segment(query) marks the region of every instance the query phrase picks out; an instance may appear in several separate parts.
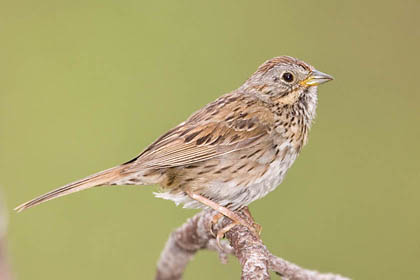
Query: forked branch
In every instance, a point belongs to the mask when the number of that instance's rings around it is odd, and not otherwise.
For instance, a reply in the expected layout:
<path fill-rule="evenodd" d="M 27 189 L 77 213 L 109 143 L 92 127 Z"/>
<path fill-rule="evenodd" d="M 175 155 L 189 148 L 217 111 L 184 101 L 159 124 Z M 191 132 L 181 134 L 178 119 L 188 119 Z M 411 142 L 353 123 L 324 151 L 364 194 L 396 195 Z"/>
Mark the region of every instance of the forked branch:
<path fill-rule="evenodd" d="M 225 235 L 230 244 L 222 243 L 222 248 L 218 248 L 215 237 L 211 233 L 211 223 L 212 219 L 217 212 L 213 211 L 202 211 L 190 219 L 183 225 L 172 233 L 169 238 L 161 255 L 157 268 L 156 280 L 176 280 L 181 279 L 186 266 L 198 250 L 203 249 L 214 250 L 218 252 L 222 263 L 226 263 L 228 254 L 234 254 L 239 260 L 242 270 L 241 280 L 260 279 L 270 279 L 269 271 L 271 270 L 286 279 L 293 280 L 348 280 L 350 279 L 336 274 L 327 273 L 323 274 L 313 270 L 307 270 L 271 254 L 263 243 L 261 239 L 254 236 L 246 227 L 240 226 L 236 226 Z M 230 223 L 229 218 L 223 218 L 213 227 L 215 232 Z M 252 224 L 253 220 L 246 207 L 238 213 Z"/>

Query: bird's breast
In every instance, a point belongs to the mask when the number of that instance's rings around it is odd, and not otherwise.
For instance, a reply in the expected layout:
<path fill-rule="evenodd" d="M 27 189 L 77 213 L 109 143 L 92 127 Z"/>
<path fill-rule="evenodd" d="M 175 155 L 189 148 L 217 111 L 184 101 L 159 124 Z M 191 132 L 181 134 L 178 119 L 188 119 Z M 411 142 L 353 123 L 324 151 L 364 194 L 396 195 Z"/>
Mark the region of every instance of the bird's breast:
<path fill-rule="evenodd" d="M 265 158 L 261 157 L 259 160 L 261 165 L 267 165 L 266 172 L 261 176 L 255 176 L 251 177 L 251 172 L 245 184 L 235 185 L 235 181 L 232 182 L 232 186 L 227 187 L 231 193 L 231 197 L 230 197 L 232 208 L 239 207 L 250 204 L 252 202 L 265 196 L 276 188 L 283 180 L 287 171 L 296 159 L 298 153 L 292 143 L 288 141 L 285 141 L 278 145 L 277 144 L 277 149 L 274 151 L 275 157 L 270 163 L 264 161 L 270 157 Z M 238 178 L 238 182 L 243 181 L 243 178 Z"/>

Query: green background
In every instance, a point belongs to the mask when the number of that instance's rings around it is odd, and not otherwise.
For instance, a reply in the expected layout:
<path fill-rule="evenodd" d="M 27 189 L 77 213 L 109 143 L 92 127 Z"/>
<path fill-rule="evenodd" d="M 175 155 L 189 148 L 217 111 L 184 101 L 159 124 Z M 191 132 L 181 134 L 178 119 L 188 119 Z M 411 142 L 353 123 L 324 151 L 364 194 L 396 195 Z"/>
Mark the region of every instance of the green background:
<path fill-rule="evenodd" d="M 420 1 L 153 1 L 49 1 L 0 1 L 0 187 L 9 212 L 8 249 L 15 279 L 152 279 L 159 255 L 170 232 L 195 213 L 152 196 L 157 187 L 119 187 L 99 188 L 56 200 L 19 214 L 11 210 L 16 205 L 44 192 L 89 174 L 129 160 L 161 134 L 185 119 L 191 113 L 220 95 L 236 88 L 263 62 L 272 57 L 285 54 L 297 57 L 334 76 L 335 80 L 320 88 L 318 115 L 307 145 L 279 189 L 253 204 L 250 209 L 263 228 L 263 241 L 273 253 L 308 268 L 339 273 L 357 279 L 420 279 L 420 199 L 419 176 L 420 98 L 419 83 Z M 184 279 L 239 279 L 239 265 L 233 257 L 227 266 L 220 264 L 215 252 L 200 252 L 187 268 Z"/>

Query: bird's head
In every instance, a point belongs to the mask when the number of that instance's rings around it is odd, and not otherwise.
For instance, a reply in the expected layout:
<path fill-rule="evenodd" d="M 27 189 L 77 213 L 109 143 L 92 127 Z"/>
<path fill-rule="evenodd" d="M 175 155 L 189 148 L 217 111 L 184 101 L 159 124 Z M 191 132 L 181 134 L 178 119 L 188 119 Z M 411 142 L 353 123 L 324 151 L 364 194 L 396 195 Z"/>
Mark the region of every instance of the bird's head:
<path fill-rule="evenodd" d="M 257 94 L 261 99 L 285 104 L 293 104 L 305 99 L 306 95 L 313 95 L 316 99 L 317 86 L 333 79 L 333 77 L 317 70 L 312 66 L 304 62 L 289 56 L 280 56 L 269 60 L 262 64 L 258 69 L 248 80 L 244 85 L 244 90 L 251 93 Z"/>

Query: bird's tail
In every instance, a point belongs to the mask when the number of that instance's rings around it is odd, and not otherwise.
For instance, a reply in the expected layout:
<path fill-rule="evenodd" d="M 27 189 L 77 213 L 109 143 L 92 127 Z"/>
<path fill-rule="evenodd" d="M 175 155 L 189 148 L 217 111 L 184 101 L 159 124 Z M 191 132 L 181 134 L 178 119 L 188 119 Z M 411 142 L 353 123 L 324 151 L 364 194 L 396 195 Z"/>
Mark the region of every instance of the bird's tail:
<path fill-rule="evenodd" d="M 114 180 L 120 176 L 123 166 L 117 166 L 97 173 L 77 181 L 71 183 L 51 191 L 34 199 L 20 205 L 15 208 L 16 211 L 19 212 L 52 199 L 63 196 L 93 187 L 112 184 Z"/>

